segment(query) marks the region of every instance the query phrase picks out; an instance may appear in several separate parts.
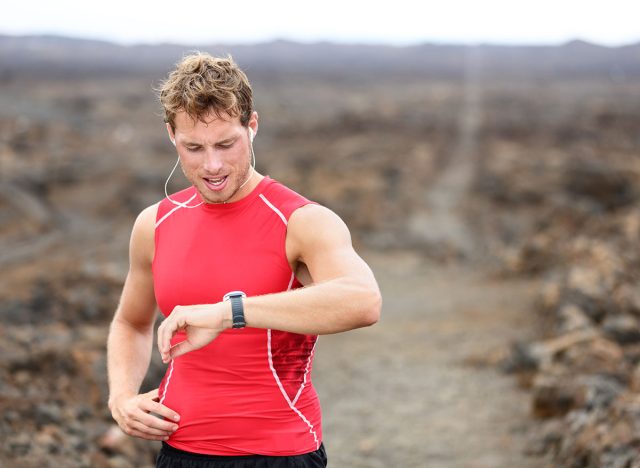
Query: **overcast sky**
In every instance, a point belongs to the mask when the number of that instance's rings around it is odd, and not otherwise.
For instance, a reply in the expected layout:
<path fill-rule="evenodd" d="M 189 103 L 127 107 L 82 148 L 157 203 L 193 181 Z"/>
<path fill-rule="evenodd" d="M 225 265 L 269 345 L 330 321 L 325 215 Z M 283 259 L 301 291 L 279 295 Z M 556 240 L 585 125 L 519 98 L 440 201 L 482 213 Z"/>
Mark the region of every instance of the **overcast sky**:
<path fill-rule="evenodd" d="M 514 0 L 463 1 L 459 0 L 400 0 L 372 1 L 328 0 L 312 2 L 285 0 L 240 1 L 186 0 L 163 1 L 111 0 L 96 2 L 71 0 L 41 1 L 4 1 L 0 17 L 0 34 L 54 34 L 111 40 L 125 44 L 138 43 L 176 42 L 184 44 L 225 42 L 230 43 L 252 43 L 278 38 L 309 42 L 321 40 L 354 43 L 414 44 L 424 42 L 454 43 L 555 44 L 578 38 L 610 46 L 640 42 L 640 0 L 579 1 L 575 0 L 539 0 L 526 2 Z"/>

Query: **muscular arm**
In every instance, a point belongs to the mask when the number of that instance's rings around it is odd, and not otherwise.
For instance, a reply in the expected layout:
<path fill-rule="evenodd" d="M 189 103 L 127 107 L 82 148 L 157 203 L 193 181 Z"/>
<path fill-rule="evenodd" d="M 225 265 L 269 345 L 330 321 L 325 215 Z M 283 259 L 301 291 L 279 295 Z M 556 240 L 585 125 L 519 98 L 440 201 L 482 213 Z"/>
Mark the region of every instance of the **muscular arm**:
<path fill-rule="evenodd" d="M 143 211 L 136 220 L 130 242 L 130 267 L 123 290 L 120 302 L 110 328 L 107 344 L 107 364 L 109 380 L 109 406 L 115 419 L 124 431 L 131 435 L 151 439 L 163 439 L 168 434 L 166 429 L 173 426 L 147 414 L 150 410 L 167 417 L 174 417 L 175 413 L 154 401 L 157 396 L 157 390 L 143 395 L 137 395 L 149 365 L 153 341 L 153 326 L 155 315 L 155 303 L 151 265 L 153 257 L 155 213 L 158 207 L 152 206 Z"/>
<path fill-rule="evenodd" d="M 368 266 L 358 255 L 352 247 L 350 233 L 340 218 L 328 209 L 311 204 L 298 210 L 292 215 L 288 226 L 287 243 L 287 256 L 305 264 L 313 281 L 313 285 L 284 293 L 245 298 L 245 317 L 248 327 L 267 328 L 306 334 L 327 334 L 340 332 L 374 324 L 379 318 L 381 301 L 378 287 L 373 274 Z"/>
<path fill-rule="evenodd" d="M 252 297 L 244 299 L 245 319 L 247 326 L 258 328 L 269 328 L 297 333 L 314 334 L 330 334 L 370 325 L 378 321 L 381 305 L 381 296 L 373 274 L 366 264 L 353 249 L 348 229 L 339 217 L 329 210 L 320 206 L 310 205 L 296 210 L 289 220 L 287 238 L 287 256 L 294 267 L 299 262 L 306 266 L 313 281 L 313 285 L 292 291 Z M 158 329 L 158 345 L 165 362 L 184 353 L 205 345 L 215 338 L 221 331 L 231 326 L 231 310 L 228 302 L 189 306 L 178 306 Z M 188 338 L 171 349 L 169 340 L 178 329 L 185 329 Z"/>

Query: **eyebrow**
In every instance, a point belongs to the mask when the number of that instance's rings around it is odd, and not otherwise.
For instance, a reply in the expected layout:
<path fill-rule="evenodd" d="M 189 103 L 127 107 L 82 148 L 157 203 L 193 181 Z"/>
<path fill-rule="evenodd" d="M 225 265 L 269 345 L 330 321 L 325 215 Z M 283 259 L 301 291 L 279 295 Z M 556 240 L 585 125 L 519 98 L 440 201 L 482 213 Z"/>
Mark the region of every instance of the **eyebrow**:
<path fill-rule="evenodd" d="M 237 138 L 237 136 L 231 136 L 233 137 L 226 138 L 215 143 L 216 145 L 229 143 Z M 197 142 L 189 141 L 185 141 L 183 144 L 187 146 L 202 146 L 202 144 Z"/>

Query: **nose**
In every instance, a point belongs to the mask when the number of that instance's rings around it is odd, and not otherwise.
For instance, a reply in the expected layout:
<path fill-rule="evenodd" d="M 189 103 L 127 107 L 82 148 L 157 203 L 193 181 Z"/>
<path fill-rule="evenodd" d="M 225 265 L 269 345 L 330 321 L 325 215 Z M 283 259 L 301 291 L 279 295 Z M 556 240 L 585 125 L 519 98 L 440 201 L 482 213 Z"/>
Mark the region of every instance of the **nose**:
<path fill-rule="evenodd" d="M 214 175 L 220 172 L 223 167 L 223 162 L 220 154 L 219 154 L 213 149 L 210 148 L 205 151 L 204 156 L 203 167 L 205 170 L 207 172 Z"/>

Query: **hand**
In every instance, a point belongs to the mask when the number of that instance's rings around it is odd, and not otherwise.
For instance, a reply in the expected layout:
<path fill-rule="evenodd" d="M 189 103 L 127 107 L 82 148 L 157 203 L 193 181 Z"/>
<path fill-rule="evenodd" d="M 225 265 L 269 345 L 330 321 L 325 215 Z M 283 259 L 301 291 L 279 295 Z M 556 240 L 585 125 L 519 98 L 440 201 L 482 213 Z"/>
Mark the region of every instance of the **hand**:
<path fill-rule="evenodd" d="M 158 388 L 148 393 L 117 398 L 109 405 L 114 419 L 125 433 L 132 436 L 150 440 L 167 440 L 171 434 L 177 430 L 178 426 L 175 422 L 179 421 L 179 415 L 174 411 L 159 403 Z M 170 420 L 168 422 L 150 414 L 151 411 Z"/>
<path fill-rule="evenodd" d="M 200 348 L 208 344 L 216 338 L 223 330 L 232 326 L 231 309 L 229 303 L 219 303 L 217 304 L 182 306 L 176 306 L 171 313 L 158 328 L 158 347 L 164 363 L 186 353 Z M 180 330 L 184 330 L 187 339 L 171 347 L 171 338 Z"/>

